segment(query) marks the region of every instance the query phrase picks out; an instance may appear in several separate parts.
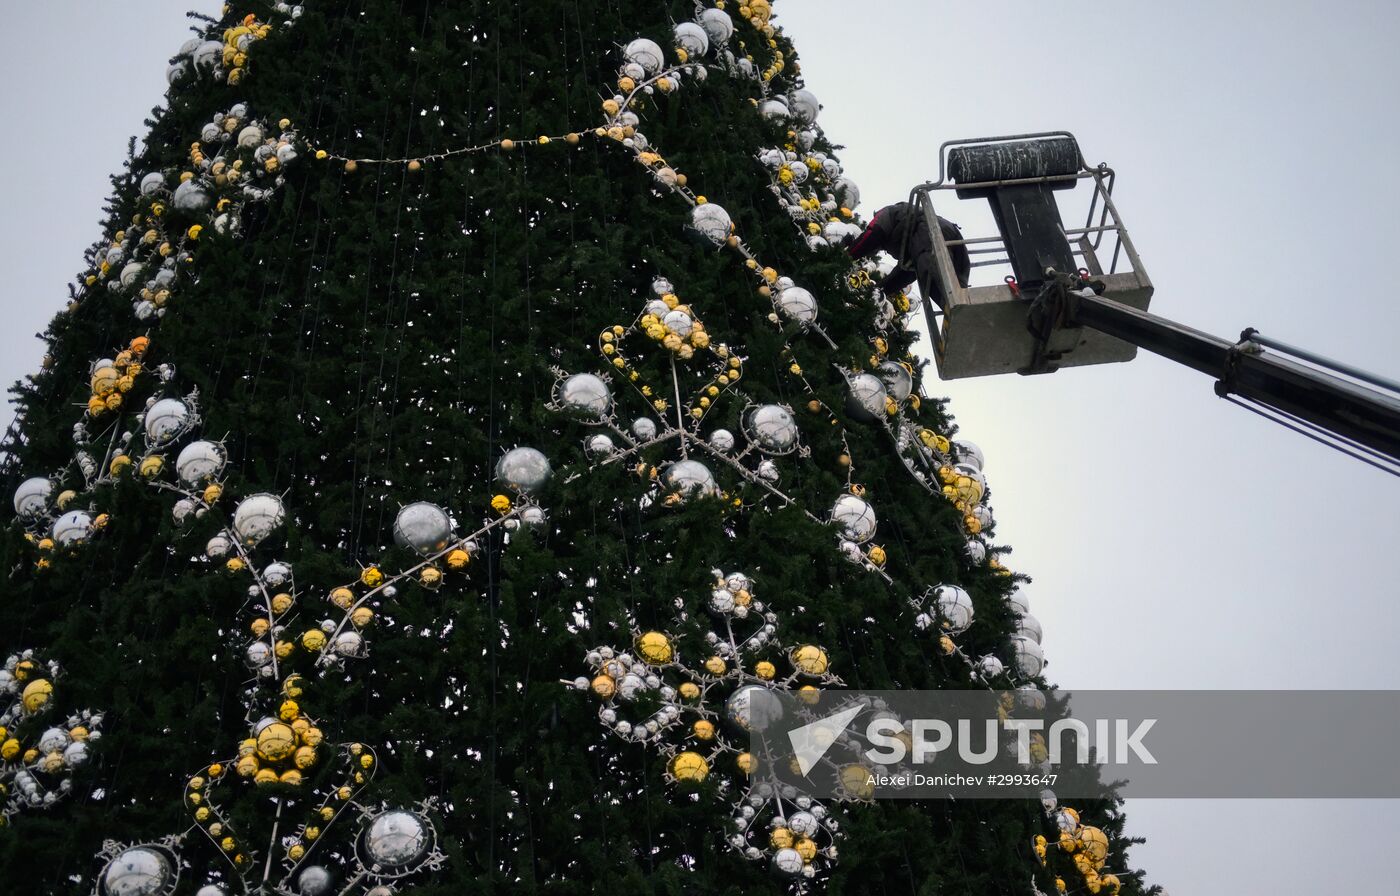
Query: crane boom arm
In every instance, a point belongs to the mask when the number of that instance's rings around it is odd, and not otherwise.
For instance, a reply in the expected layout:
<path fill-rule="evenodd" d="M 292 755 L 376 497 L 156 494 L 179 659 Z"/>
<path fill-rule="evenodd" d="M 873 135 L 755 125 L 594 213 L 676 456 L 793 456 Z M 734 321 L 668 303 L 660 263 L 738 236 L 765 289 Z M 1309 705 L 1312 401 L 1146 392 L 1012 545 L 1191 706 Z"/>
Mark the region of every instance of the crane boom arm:
<path fill-rule="evenodd" d="M 1065 323 L 1092 328 L 1217 378 L 1216 394 L 1240 396 L 1359 444 L 1400 464 L 1400 400 L 1384 392 L 1269 352 L 1247 339 L 1234 343 L 1080 289 L 1067 292 Z"/>

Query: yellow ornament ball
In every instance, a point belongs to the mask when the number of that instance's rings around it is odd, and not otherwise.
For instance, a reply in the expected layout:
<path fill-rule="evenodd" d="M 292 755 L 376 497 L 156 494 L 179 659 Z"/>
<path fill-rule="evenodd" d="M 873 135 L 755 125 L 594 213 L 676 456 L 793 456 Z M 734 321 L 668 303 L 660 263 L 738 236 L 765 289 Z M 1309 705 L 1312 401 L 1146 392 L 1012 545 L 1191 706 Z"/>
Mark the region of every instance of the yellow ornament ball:
<path fill-rule="evenodd" d="M 792 664 L 801 672 L 808 675 L 818 676 L 826 673 L 829 666 L 829 659 L 827 653 L 820 647 L 813 645 L 802 645 L 795 649 L 791 655 Z"/>
<path fill-rule="evenodd" d="M 301 772 L 297 769 L 289 769 L 281 773 L 278 779 L 281 783 L 293 786 L 299 786 L 302 782 L 302 777 Z"/>
<path fill-rule="evenodd" d="M 341 586 L 332 590 L 330 597 L 331 602 L 342 609 L 348 609 L 354 602 L 354 596 L 352 591 L 347 587 Z"/>
<path fill-rule="evenodd" d="M 497 494 L 491 500 L 491 507 L 499 513 L 505 513 L 509 511 L 512 505 L 509 497 L 502 494 Z"/>
<path fill-rule="evenodd" d="M 287 855 L 291 860 L 296 861 L 302 858 L 305 853 L 305 848 L 300 844 L 295 844 L 289 848 Z"/>
<path fill-rule="evenodd" d="M 219 500 L 223 492 L 222 486 L 216 483 L 213 483 L 206 487 L 202 494 L 203 503 L 212 505 Z"/>
<path fill-rule="evenodd" d="M 257 760 L 254 756 L 250 755 L 241 757 L 235 765 L 235 769 L 238 774 L 243 777 L 250 777 L 258 771 L 259 765 Z"/>
<path fill-rule="evenodd" d="M 707 741 L 713 739 L 716 733 L 714 724 L 707 720 L 702 719 L 695 722 L 692 727 L 692 732 L 696 738 Z"/>
<path fill-rule="evenodd" d="M 310 746 L 303 745 L 296 749 L 293 756 L 293 761 L 297 768 L 305 770 L 314 766 L 317 761 L 317 757 L 315 749 Z"/>
<path fill-rule="evenodd" d="M 458 548 L 451 551 L 446 555 L 445 561 L 449 569 L 456 570 L 460 570 L 466 568 L 470 561 L 470 555 L 466 550 Z"/>
<path fill-rule="evenodd" d="M 232 557 L 227 560 L 224 567 L 230 572 L 240 572 L 245 566 L 244 561 L 238 557 Z"/>
<path fill-rule="evenodd" d="M 351 624 L 357 628 L 363 628 L 368 625 L 373 621 L 375 614 L 369 607 L 362 606 L 357 608 L 350 614 Z"/>
<path fill-rule="evenodd" d="M 717 656 L 712 656 L 707 658 L 704 664 L 704 668 L 709 674 L 718 676 L 723 674 L 727 671 L 727 666 L 725 660 Z"/>
<path fill-rule="evenodd" d="M 424 587 L 433 588 L 441 584 L 442 578 L 442 572 L 436 566 L 426 566 L 419 572 L 419 581 Z"/>
<path fill-rule="evenodd" d="M 268 620 L 260 617 L 254 620 L 250 625 L 250 631 L 255 638 L 260 638 L 267 634 L 270 628 L 270 624 Z"/>
<path fill-rule="evenodd" d="M 53 686 L 48 680 L 40 678 L 29 682 L 22 691 L 21 702 L 24 709 L 27 713 L 33 713 L 38 711 L 48 704 L 53 694 Z"/>
<path fill-rule="evenodd" d="M 798 840 L 793 846 L 805 862 L 810 862 L 815 858 L 817 851 L 817 846 L 815 842 L 809 838 L 804 837 Z"/>
<path fill-rule="evenodd" d="M 752 773 L 756 767 L 756 761 L 752 754 L 748 752 L 742 752 L 736 758 L 736 764 L 740 771 L 747 775 Z"/>
<path fill-rule="evenodd" d="M 1094 863 L 1096 869 L 1101 866 L 1107 857 L 1109 844 L 1107 836 L 1100 828 L 1086 825 L 1080 828 L 1078 833 L 1079 847 Z"/>
<path fill-rule="evenodd" d="M 600 674 L 592 679 L 590 686 L 594 694 L 603 699 L 610 699 L 616 691 L 616 682 L 611 676 L 604 674 Z"/>
<path fill-rule="evenodd" d="M 7 761 L 12 761 L 21 753 L 21 746 L 18 740 L 14 738 L 7 738 L 0 746 L 0 757 Z"/>
<path fill-rule="evenodd" d="M 254 783 L 259 786 L 264 786 L 277 783 L 279 779 L 278 774 L 273 770 L 269 768 L 260 768 L 253 776 Z"/>
<path fill-rule="evenodd" d="M 287 593 L 279 593 L 274 595 L 270 603 L 272 611 L 275 615 L 280 615 L 290 610 L 294 603 L 293 597 Z"/>
<path fill-rule="evenodd" d="M 683 682 L 678 689 L 679 694 L 683 699 L 690 700 L 694 700 L 700 697 L 701 692 L 699 687 L 694 682 Z"/>
<path fill-rule="evenodd" d="M 133 461 L 127 454 L 119 453 L 111 461 L 109 467 L 110 474 L 115 477 L 122 474 L 133 466 Z"/>
<path fill-rule="evenodd" d="M 797 694 L 799 700 L 808 705 L 816 705 L 820 700 L 821 691 L 816 686 L 808 684 L 799 688 Z"/>
<path fill-rule="evenodd" d="M 375 566 L 370 566 L 363 569 L 360 575 L 360 579 L 361 583 L 370 588 L 376 587 L 384 581 L 384 574 Z"/>
<path fill-rule="evenodd" d="M 282 702 L 279 707 L 278 716 L 282 721 L 290 723 L 296 720 L 300 715 L 300 706 L 295 700 L 287 699 Z"/>
<path fill-rule="evenodd" d="M 854 798 L 863 799 L 869 798 L 873 794 L 874 788 L 871 778 L 871 773 L 869 769 L 859 764 L 853 763 L 844 766 L 840 769 L 838 777 L 844 790 Z"/>
<path fill-rule="evenodd" d="M 316 746 L 323 742 L 324 736 L 320 729 L 313 726 L 309 728 L 301 734 L 301 739 L 303 743 L 309 746 Z"/>
<path fill-rule="evenodd" d="M 640 635 L 637 639 L 636 645 L 638 652 L 644 661 L 651 665 L 664 665 L 672 660 L 674 652 L 671 642 L 665 634 L 657 631 L 650 631 Z"/>
<path fill-rule="evenodd" d="M 772 680 L 776 674 L 776 668 L 773 663 L 766 661 L 760 661 L 755 666 L 755 673 L 760 679 L 767 680 Z"/>
<path fill-rule="evenodd" d="M 302 647 L 306 650 L 314 653 L 319 652 L 325 647 L 327 640 L 325 633 L 318 629 L 310 629 L 303 634 L 300 640 Z"/>
<path fill-rule="evenodd" d="M 297 740 L 296 734 L 290 726 L 281 722 L 275 722 L 267 725 L 257 734 L 257 750 L 259 757 L 267 761 L 276 762 L 283 760 L 291 756 L 295 749 Z"/>
<path fill-rule="evenodd" d="M 684 751 L 675 755 L 671 760 L 668 766 L 669 773 L 678 781 L 688 783 L 697 783 L 703 781 L 709 773 L 708 761 L 698 753 L 691 751 Z"/>
<path fill-rule="evenodd" d="M 777 827 L 770 832 L 769 843 L 772 848 L 777 849 L 791 848 L 794 843 L 794 837 L 790 829 L 783 827 Z"/>

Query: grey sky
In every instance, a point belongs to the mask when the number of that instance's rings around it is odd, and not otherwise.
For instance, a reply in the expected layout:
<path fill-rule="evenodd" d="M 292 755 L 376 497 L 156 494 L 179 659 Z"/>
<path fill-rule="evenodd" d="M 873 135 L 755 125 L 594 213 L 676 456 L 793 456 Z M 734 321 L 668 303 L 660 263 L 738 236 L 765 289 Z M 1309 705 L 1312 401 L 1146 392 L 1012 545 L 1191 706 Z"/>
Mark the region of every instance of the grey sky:
<path fill-rule="evenodd" d="M 1090 162 L 1107 161 L 1121 174 L 1116 198 L 1157 288 L 1153 310 L 1223 336 L 1247 326 L 1395 376 L 1400 306 L 1391 295 L 1388 266 L 1400 239 L 1396 108 L 1400 108 L 1400 12 L 1387 2 L 1005 2 L 965 3 L 778 0 L 778 20 L 797 43 L 809 85 L 826 105 L 821 120 L 863 192 L 867 214 L 936 174 L 937 145 L 948 138 L 1062 128 L 1075 131 Z M 964 381 L 930 386 L 950 395 L 964 434 L 984 447 L 1000 539 L 1016 547 L 1012 566 L 1037 578 L 1027 592 L 1042 623 L 1052 679 L 1076 688 L 1397 688 L 1393 641 L 1400 626 L 1399 592 L 1389 555 L 1400 535 L 1400 483 L 1214 398 L 1208 378 L 1145 354 L 1131 364 L 1068 371 L 1049 377 Z M 41 346 L 30 338 L 61 305 L 84 248 L 94 239 L 107 180 L 146 113 L 163 98 L 165 58 L 187 37 L 186 8 L 216 11 L 217 3 L 149 0 L 100 15 L 89 0 L 52 0 L 11 11 L 12 40 L 0 58 L 0 108 L 13 136 L 0 147 L 0 238 L 8 249 L 0 379 L 7 383 L 37 367 Z M 1197 801 L 1130 802 L 1129 831 L 1152 839 L 1134 852 L 1153 880 L 1181 893 L 1337 892 L 1386 880 L 1400 820 L 1392 802 Z M 1293 846 L 1322 829 L 1345 839 L 1345 849 L 1300 862 Z M 950 217 L 977 226 L 986 216 L 958 208 Z"/>

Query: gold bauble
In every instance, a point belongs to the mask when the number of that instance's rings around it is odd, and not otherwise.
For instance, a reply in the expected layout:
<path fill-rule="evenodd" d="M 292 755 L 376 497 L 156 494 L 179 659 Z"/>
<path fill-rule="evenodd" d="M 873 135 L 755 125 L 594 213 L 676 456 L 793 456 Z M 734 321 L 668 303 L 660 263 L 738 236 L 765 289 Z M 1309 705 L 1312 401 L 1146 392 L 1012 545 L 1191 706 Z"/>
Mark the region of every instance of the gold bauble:
<path fill-rule="evenodd" d="M 600 674 L 592 679 L 590 686 L 592 691 L 598 696 L 603 699 L 608 699 L 612 697 L 616 690 L 616 682 L 611 676 L 604 674 Z"/>
<path fill-rule="evenodd" d="M 251 755 L 240 757 L 235 766 L 236 772 L 243 777 L 250 777 L 256 773 L 259 767 L 257 759 Z"/>
<path fill-rule="evenodd" d="M 289 848 L 287 854 L 290 859 L 294 861 L 300 860 L 305 853 L 305 848 L 300 844 L 295 844 Z"/>
<path fill-rule="evenodd" d="M 683 699 L 690 700 L 694 700 L 699 698 L 701 692 L 699 687 L 693 682 L 683 682 L 678 689 L 679 694 Z"/>
<path fill-rule="evenodd" d="M 330 600 L 338 607 L 342 609 L 348 609 L 354 602 L 354 596 L 352 590 L 344 586 L 333 589 L 330 595 Z"/>
<path fill-rule="evenodd" d="M 297 768 L 305 770 L 311 768 L 316 764 L 317 758 L 315 748 L 304 745 L 297 748 L 294 753 L 293 760 Z"/>
<path fill-rule="evenodd" d="M 441 584 L 442 578 L 442 572 L 436 566 L 426 566 L 419 572 L 419 581 L 422 586 L 429 588 L 434 588 Z"/>
<path fill-rule="evenodd" d="M 445 561 L 448 567 L 453 570 L 460 570 L 466 568 L 470 561 L 470 554 L 465 550 L 459 548 L 451 551 L 446 555 Z"/>
<path fill-rule="evenodd" d="M 14 738 L 9 738 L 0 743 L 0 757 L 7 761 L 12 761 L 21 753 L 21 746 L 18 740 Z"/>
<path fill-rule="evenodd" d="M 779 827 L 773 829 L 770 833 L 769 843 L 772 848 L 776 849 L 791 848 L 794 842 L 794 837 L 790 829 L 783 827 Z"/>
<path fill-rule="evenodd" d="M 119 476 L 132 467 L 134 462 L 127 454 L 119 453 L 111 461 L 109 467 L 110 474 L 114 477 Z"/>
<path fill-rule="evenodd" d="M 715 735 L 715 726 L 708 720 L 701 719 L 696 721 L 692 727 L 692 731 L 695 737 L 701 740 L 712 740 Z"/>
<path fill-rule="evenodd" d="M 736 764 L 740 771 L 747 775 L 752 773 L 756 765 L 756 761 L 752 754 L 748 752 L 742 752 L 736 758 Z"/>
<path fill-rule="evenodd" d="M 375 613 L 369 607 L 361 606 L 352 611 L 350 618 L 352 625 L 358 628 L 362 628 L 370 624 L 373 621 Z"/>
<path fill-rule="evenodd" d="M 825 674 L 829 666 L 829 657 L 823 649 L 814 645 L 801 645 L 791 653 L 791 661 L 796 668 L 805 674 L 816 676 Z"/>
<path fill-rule="evenodd" d="M 300 708 L 298 703 L 294 700 L 290 699 L 286 699 L 279 706 L 278 716 L 282 721 L 290 723 L 297 719 L 300 715 Z"/>
<path fill-rule="evenodd" d="M 51 699 L 53 692 L 53 686 L 48 680 L 40 678 L 29 682 L 22 691 L 22 706 L 26 712 L 33 713 L 43 708 Z"/>
<path fill-rule="evenodd" d="M 666 635 L 657 631 L 650 631 L 638 636 L 636 646 L 638 652 L 644 661 L 651 665 L 662 665 L 670 662 L 674 654 L 672 644 Z"/>
<path fill-rule="evenodd" d="M 300 642 L 303 648 L 309 652 L 319 652 L 325 647 L 327 640 L 326 634 L 319 629 L 310 629 L 303 633 Z"/>
<path fill-rule="evenodd" d="M 302 777 L 301 772 L 297 769 L 289 769 L 281 773 L 278 779 L 281 783 L 293 786 L 299 786 L 302 782 Z"/>
<path fill-rule="evenodd" d="M 370 566 L 363 569 L 360 575 L 360 579 L 361 583 L 370 588 L 376 587 L 384 581 L 384 574 L 375 566 Z"/>
<path fill-rule="evenodd" d="M 250 631 L 255 638 L 261 638 L 266 635 L 270 627 L 269 621 L 265 618 L 260 618 L 254 619 L 250 626 Z"/>
<path fill-rule="evenodd" d="M 724 674 L 727 669 L 725 660 L 717 656 L 711 656 L 705 660 L 704 667 L 707 672 L 716 676 Z"/>
<path fill-rule="evenodd" d="M 322 743 L 324 737 L 323 733 L 319 728 L 312 726 L 300 734 L 300 738 L 303 743 L 309 746 L 315 747 Z"/>
<path fill-rule="evenodd" d="M 691 751 L 684 751 L 675 755 L 671 760 L 668 767 L 671 775 L 679 781 L 689 783 L 697 783 L 705 779 L 709 771 L 708 761 L 698 753 Z"/>
<path fill-rule="evenodd" d="M 260 768 L 253 776 L 254 783 L 259 786 L 263 786 L 277 783 L 279 779 L 277 773 L 273 770 L 269 768 Z"/>
<path fill-rule="evenodd" d="M 219 500 L 223 492 L 222 486 L 217 483 L 214 483 L 207 486 L 202 493 L 202 499 L 204 503 L 212 505 Z"/>
<path fill-rule="evenodd" d="M 268 761 L 277 762 L 285 759 L 292 754 L 295 748 L 297 739 L 296 734 L 289 725 L 279 722 L 275 722 L 266 726 L 257 734 L 257 752 L 261 758 Z"/>
<path fill-rule="evenodd" d="M 757 677 L 764 680 L 772 680 L 776 674 L 776 667 L 770 661 L 760 661 L 755 665 L 754 670 Z"/>
<path fill-rule="evenodd" d="M 230 572 L 240 572 L 245 566 L 244 561 L 238 557 L 230 557 L 225 564 L 225 568 Z"/>
<path fill-rule="evenodd" d="M 1101 867 L 1107 856 L 1109 843 L 1106 835 L 1100 828 L 1086 825 L 1080 828 L 1078 832 L 1079 846 L 1083 853 L 1088 855 L 1093 862 L 1095 869 Z"/>
<path fill-rule="evenodd" d="M 805 862 L 810 862 L 815 858 L 817 851 L 817 846 L 815 842 L 809 838 L 804 837 L 798 840 L 793 847 L 801 856 Z"/>
<path fill-rule="evenodd" d="M 799 700 L 808 705 L 814 705 L 819 702 L 821 691 L 814 685 L 807 684 L 799 688 L 797 694 Z"/>

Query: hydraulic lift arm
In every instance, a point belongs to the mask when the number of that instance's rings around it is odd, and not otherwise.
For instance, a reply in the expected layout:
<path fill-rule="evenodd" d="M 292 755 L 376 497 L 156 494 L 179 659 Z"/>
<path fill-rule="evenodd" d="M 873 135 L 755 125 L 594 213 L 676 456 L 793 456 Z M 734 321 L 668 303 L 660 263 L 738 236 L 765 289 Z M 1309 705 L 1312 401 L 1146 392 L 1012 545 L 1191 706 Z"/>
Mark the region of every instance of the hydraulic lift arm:
<path fill-rule="evenodd" d="M 1247 329 L 1235 343 L 1099 296 L 1091 288 L 1066 289 L 1063 323 L 1092 328 L 1216 378 L 1216 392 L 1223 397 L 1237 396 L 1261 405 L 1281 416 L 1280 422 L 1294 421 L 1320 430 L 1369 455 L 1386 459 L 1377 465 L 1393 471 L 1400 460 L 1400 385 L 1262 337 Z M 1324 366 L 1381 387 L 1377 388 L 1327 372 Z M 1311 366 L 1280 356 L 1289 353 L 1319 366 Z"/>

